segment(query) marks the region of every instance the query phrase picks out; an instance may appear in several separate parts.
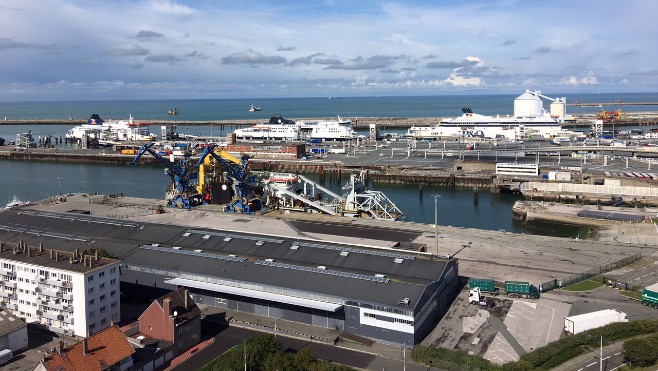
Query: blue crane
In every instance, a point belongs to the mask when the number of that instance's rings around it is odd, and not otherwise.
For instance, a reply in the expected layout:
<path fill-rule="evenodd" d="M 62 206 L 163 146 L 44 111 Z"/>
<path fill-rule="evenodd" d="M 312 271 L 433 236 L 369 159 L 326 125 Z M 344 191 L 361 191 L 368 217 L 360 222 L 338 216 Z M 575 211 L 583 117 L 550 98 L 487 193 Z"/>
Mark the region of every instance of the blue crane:
<path fill-rule="evenodd" d="M 256 183 L 255 178 L 248 175 L 248 156 L 243 156 L 239 159 L 223 150 L 216 152 L 217 145 L 213 144 L 206 147 L 202 153 L 197 164 L 197 168 L 200 168 L 209 155 L 214 158 L 216 162 L 220 164 L 223 170 L 226 174 L 226 180 L 232 188 L 237 198 L 232 202 L 226 206 L 225 211 L 235 212 L 239 209 L 244 213 L 252 213 L 249 204 L 249 199 L 254 197 L 253 187 L 249 185 Z"/>
<path fill-rule="evenodd" d="M 165 174 L 171 178 L 171 184 L 166 193 L 167 206 L 174 207 L 191 208 L 192 204 L 191 200 L 197 193 L 195 187 L 189 183 L 198 177 L 198 175 L 193 166 L 190 165 L 190 153 L 186 154 L 177 162 L 167 159 L 151 148 L 156 143 L 144 144 L 130 164 L 135 165 L 141 156 L 148 152 L 158 161 L 165 166 Z"/>

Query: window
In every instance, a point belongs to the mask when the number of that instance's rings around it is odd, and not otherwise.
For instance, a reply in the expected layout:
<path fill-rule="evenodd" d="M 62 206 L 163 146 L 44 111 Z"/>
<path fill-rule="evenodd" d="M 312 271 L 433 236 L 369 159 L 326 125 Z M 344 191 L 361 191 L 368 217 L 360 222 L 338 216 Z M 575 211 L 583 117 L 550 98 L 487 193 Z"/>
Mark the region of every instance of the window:
<path fill-rule="evenodd" d="M 110 282 L 111 286 L 112 285 L 116 284 L 116 279 L 111 279 Z"/>
<path fill-rule="evenodd" d="M 95 311 L 90 311 L 89 314 L 89 318 L 94 318 L 95 316 Z"/>
<path fill-rule="evenodd" d="M 396 318 L 394 320 L 395 323 L 401 323 L 411 325 L 413 324 L 413 321 L 409 320 L 402 319 Z"/>
<path fill-rule="evenodd" d="M 95 329 L 96 325 L 97 324 L 93 323 L 91 325 L 90 323 L 89 329 L 91 330 Z"/>
<path fill-rule="evenodd" d="M 100 308 L 100 312 L 102 313 L 105 312 L 106 308 L 106 306 L 104 306 Z"/>
<path fill-rule="evenodd" d="M 88 302 L 89 305 L 93 305 L 95 301 L 94 299 L 90 299 Z"/>
<path fill-rule="evenodd" d="M 99 272 L 99 278 L 104 277 L 105 273 L 104 270 L 103 272 Z"/>
<path fill-rule="evenodd" d="M 114 267 L 110 269 L 110 273 L 112 274 L 116 272 L 116 267 Z"/>
<path fill-rule="evenodd" d="M 105 325 L 107 321 L 107 319 L 105 318 L 103 318 L 100 323 L 101 323 L 101 326 Z"/>
<path fill-rule="evenodd" d="M 99 288 L 101 289 L 101 290 L 105 288 L 105 283 L 101 283 L 103 284 L 100 284 Z"/>
<path fill-rule="evenodd" d="M 100 301 L 104 301 L 106 297 L 106 295 L 101 295 L 100 297 Z"/>
<path fill-rule="evenodd" d="M 93 293 L 94 292 L 94 288 L 92 287 L 91 286 L 88 290 L 88 293 Z"/>
<path fill-rule="evenodd" d="M 376 318 L 376 315 L 372 313 L 365 312 L 364 315 L 365 317 Z"/>
<path fill-rule="evenodd" d="M 113 302 L 112 304 L 111 302 L 111 308 L 114 309 L 117 307 L 117 302 Z"/>
<path fill-rule="evenodd" d="M 112 290 L 110 294 L 111 297 L 114 297 L 116 294 L 116 290 Z"/>
<path fill-rule="evenodd" d="M 92 282 L 94 280 L 94 276 L 93 275 L 89 275 L 91 276 L 88 276 L 87 280 L 88 282 Z"/>

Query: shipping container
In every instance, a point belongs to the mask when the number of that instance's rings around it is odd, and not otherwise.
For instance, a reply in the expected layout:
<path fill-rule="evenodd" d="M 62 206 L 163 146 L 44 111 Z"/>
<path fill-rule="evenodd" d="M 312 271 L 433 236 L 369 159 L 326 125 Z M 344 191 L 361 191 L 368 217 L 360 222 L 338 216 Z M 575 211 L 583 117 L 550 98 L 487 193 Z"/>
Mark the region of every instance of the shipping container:
<path fill-rule="evenodd" d="M 137 152 L 133 149 L 124 149 L 119 153 L 126 155 L 133 155 Z"/>
<path fill-rule="evenodd" d="M 505 281 L 505 292 L 508 297 L 517 298 L 522 298 L 539 299 L 539 293 L 538 288 L 528 282 L 516 281 Z"/>
<path fill-rule="evenodd" d="M 483 292 L 492 293 L 490 294 L 497 295 L 500 290 L 495 287 L 495 283 L 493 279 L 471 278 L 469 280 L 469 288 L 472 289 L 479 288 Z"/>
<path fill-rule="evenodd" d="M 615 309 L 607 309 L 599 311 L 569 317 L 565 317 L 564 322 L 564 330 L 569 335 L 573 335 L 613 323 L 620 322 L 628 322 L 627 316 L 625 313 Z"/>
<path fill-rule="evenodd" d="M 646 287 L 642 290 L 642 298 L 641 300 L 643 305 L 650 306 L 655 308 L 658 307 L 658 283 L 656 283 Z"/>

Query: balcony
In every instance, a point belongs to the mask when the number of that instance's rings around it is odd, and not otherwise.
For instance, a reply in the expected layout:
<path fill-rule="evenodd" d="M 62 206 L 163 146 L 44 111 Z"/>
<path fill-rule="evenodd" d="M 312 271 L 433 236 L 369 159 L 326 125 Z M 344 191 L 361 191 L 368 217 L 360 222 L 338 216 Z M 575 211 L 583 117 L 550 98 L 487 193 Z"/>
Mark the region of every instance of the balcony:
<path fill-rule="evenodd" d="M 6 280 L 8 281 L 4 281 L 4 284 L 3 282 L 2 286 L 14 289 L 17 287 L 17 283 L 16 281 Z"/>
<path fill-rule="evenodd" d="M 44 311 L 41 317 L 45 319 L 55 320 L 56 321 L 58 320 L 58 316 L 59 314 L 53 312 L 45 311 Z"/>
<path fill-rule="evenodd" d="M 60 291 L 56 290 L 48 289 L 42 289 L 40 295 L 46 295 L 44 296 L 55 298 L 59 296 L 60 294 L 61 296 Z"/>
<path fill-rule="evenodd" d="M 70 293 L 66 293 L 62 295 L 62 298 L 66 300 L 72 301 L 73 299 L 73 295 Z"/>
<path fill-rule="evenodd" d="M 46 305 L 50 308 L 55 309 L 59 311 L 63 311 L 63 310 L 68 308 L 70 306 L 67 304 L 55 302 L 51 302 Z"/>
<path fill-rule="evenodd" d="M 15 294 L 12 292 L 7 291 L 3 290 L 0 290 L 0 297 L 4 298 L 13 299 L 15 298 Z"/>
<path fill-rule="evenodd" d="M 16 277 L 16 273 L 14 271 L 6 270 L 2 270 L 1 273 L 3 276 L 10 277 Z"/>

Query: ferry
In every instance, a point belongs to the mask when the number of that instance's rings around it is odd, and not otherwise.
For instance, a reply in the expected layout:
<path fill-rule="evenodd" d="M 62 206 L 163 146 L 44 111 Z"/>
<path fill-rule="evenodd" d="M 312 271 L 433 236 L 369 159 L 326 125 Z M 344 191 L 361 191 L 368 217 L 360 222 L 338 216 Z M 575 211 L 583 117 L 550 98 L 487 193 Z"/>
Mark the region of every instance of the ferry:
<path fill-rule="evenodd" d="M 299 125 L 293 121 L 284 118 L 280 115 L 273 115 L 267 123 L 263 123 L 247 128 L 240 128 L 235 130 L 234 133 L 237 139 L 248 140 L 287 140 L 294 141 L 300 139 L 299 132 Z"/>
<path fill-rule="evenodd" d="M 253 106 L 255 105 L 250 105 L 250 107 L 248 111 L 250 112 L 254 112 L 261 111 L 261 108 L 259 107 Z"/>
<path fill-rule="evenodd" d="M 9 209 L 22 206 L 27 205 L 30 203 L 28 202 L 22 201 L 15 195 L 14 195 L 11 201 L 6 204 L 5 209 Z"/>
<path fill-rule="evenodd" d="M 310 121 L 296 122 L 292 120 L 285 119 L 280 115 L 273 115 L 267 123 L 263 123 L 247 128 L 240 128 L 233 131 L 237 139 L 250 140 L 286 140 L 290 141 L 305 140 L 338 141 L 348 140 L 356 137 L 357 135 L 352 126 L 352 121 L 343 119 L 339 117 L 335 120 Z"/>
<path fill-rule="evenodd" d="M 358 134 L 353 130 L 352 121 L 350 120 L 342 119 L 338 115 L 337 120 L 305 121 L 300 123 L 300 132 L 302 139 L 329 141 L 340 141 L 349 140 L 355 138 Z"/>
<path fill-rule="evenodd" d="M 416 139 L 435 139 L 449 137 L 484 138 L 500 139 L 505 138 L 512 140 L 516 140 L 528 138 L 542 138 L 547 139 L 555 136 L 561 129 L 561 124 L 542 109 L 541 115 L 516 117 L 504 116 L 487 116 L 475 113 L 469 108 L 462 108 L 462 116 L 452 119 L 442 120 L 439 124 L 431 126 L 413 126 L 407 130 L 405 137 Z"/>
<path fill-rule="evenodd" d="M 490 116 L 474 113 L 470 107 L 462 108 L 462 113 L 460 117 L 444 119 L 435 125 L 427 126 L 411 126 L 404 137 L 414 139 L 436 139 L 449 137 L 466 138 L 481 138 L 519 140 L 528 139 L 549 139 L 555 137 L 561 129 L 561 120 L 565 119 L 566 98 L 551 98 L 541 94 L 541 91 L 526 90 L 524 94 L 516 98 L 514 102 L 514 115 L 510 116 Z M 551 101 L 551 112 L 555 112 L 555 116 L 550 114 L 543 108 L 542 97 Z"/>
<path fill-rule="evenodd" d="M 78 141 L 85 137 L 105 142 L 132 141 L 148 141 L 157 139 L 156 135 L 149 132 L 148 123 L 139 123 L 134 121 L 131 114 L 128 120 L 113 120 L 105 121 L 97 114 L 93 114 L 86 124 L 74 127 L 67 132 L 65 136 L 68 141 Z"/>

